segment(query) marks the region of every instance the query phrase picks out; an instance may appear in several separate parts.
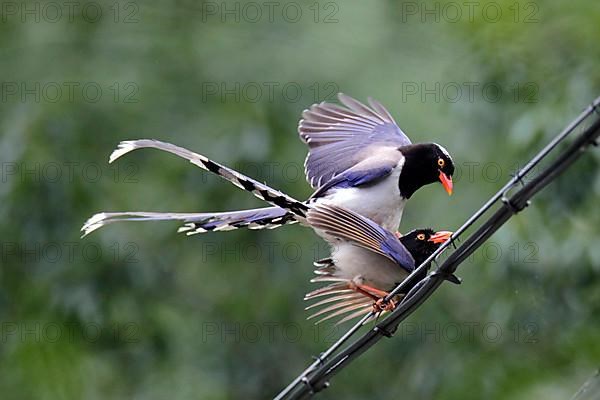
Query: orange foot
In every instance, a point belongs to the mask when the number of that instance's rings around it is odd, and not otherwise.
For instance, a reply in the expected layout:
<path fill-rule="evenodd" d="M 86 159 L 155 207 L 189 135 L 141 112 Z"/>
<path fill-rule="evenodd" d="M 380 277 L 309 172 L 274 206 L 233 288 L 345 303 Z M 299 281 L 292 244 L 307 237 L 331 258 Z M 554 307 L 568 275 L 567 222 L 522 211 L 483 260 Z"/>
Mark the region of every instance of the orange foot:
<path fill-rule="evenodd" d="M 390 312 L 394 310 L 396 308 L 396 304 L 397 304 L 394 300 L 390 300 L 386 301 L 385 300 L 384 298 L 379 298 L 373 305 L 373 311 L 379 313 L 386 311 Z"/>

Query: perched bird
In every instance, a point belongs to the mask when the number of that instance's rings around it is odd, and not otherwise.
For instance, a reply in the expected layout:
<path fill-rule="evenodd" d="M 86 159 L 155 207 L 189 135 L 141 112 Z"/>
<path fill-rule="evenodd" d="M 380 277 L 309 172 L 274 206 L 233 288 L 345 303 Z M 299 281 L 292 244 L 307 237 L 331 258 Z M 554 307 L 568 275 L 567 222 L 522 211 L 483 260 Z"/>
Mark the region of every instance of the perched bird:
<path fill-rule="evenodd" d="M 323 102 L 312 106 L 304 111 L 298 129 L 301 138 L 309 147 L 305 168 L 307 179 L 316 192 L 300 207 L 286 195 L 192 151 L 167 143 L 146 139 L 121 142 L 108 161 L 112 162 L 130 151 L 141 148 L 154 148 L 175 154 L 206 170 L 219 175 L 239 187 L 270 203 L 273 207 L 229 212 L 209 213 L 106 212 L 96 214 L 87 221 L 82 228 L 84 236 L 105 225 L 120 221 L 176 220 L 184 221 L 185 225 L 179 230 L 189 235 L 209 231 L 229 230 L 244 227 L 253 229 L 272 228 L 304 220 L 304 213 L 311 204 L 330 204 L 345 207 L 367 217 L 385 229 L 395 231 L 399 225 L 405 202 L 421 187 L 439 181 L 448 193 L 452 193 L 452 176 L 454 172 L 454 164 L 448 152 L 441 146 L 435 143 L 412 144 L 387 110 L 377 101 L 369 99 L 370 107 L 344 94 L 339 94 L 339 99 L 343 106 Z M 289 209 L 293 202 L 298 212 Z"/>
<path fill-rule="evenodd" d="M 306 308 L 311 309 L 326 305 L 326 307 L 311 315 L 308 319 L 323 316 L 317 323 L 341 315 L 351 313 L 342 319 L 340 323 L 361 315 L 373 309 L 380 311 L 393 309 L 396 303 L 382 304 L 383 298 L 431 255 L 441 244 L 450 239 L 452 232 L 446 231 L 435 232 L 430 229 L 416 229 L 400 237 L 383 228 L 367 218 L 342 207 L 327 205 L 316 205 L 307 211 L 307 221 L 309 225 L 327 239 L 332 249 L 331 257 L 315 262 L 318 268 L 315 272 L 318 276 L 311 282 L 334 282 L 305 295 L 305 300 L 311 300 L 325 296 L 324 298 Z M 426 271 L 415 277 L 414 284 L 424 278 Z"/>

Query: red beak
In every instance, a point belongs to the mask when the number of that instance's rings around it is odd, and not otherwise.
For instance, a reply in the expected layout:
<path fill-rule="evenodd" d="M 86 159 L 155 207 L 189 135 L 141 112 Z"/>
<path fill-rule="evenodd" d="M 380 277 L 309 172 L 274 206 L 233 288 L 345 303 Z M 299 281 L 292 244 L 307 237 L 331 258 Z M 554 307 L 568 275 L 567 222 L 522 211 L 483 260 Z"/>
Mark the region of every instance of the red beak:
<path fill-rule="evenodd" d="M 453 185 L 452 178 L 440 171 L 439 175 L 439 179 L 442 184 L 448 195 L 452 195 Z"/>
<path fill-rule="evenodd" d="M 430 241 L 434 243 L 439 244 L 443 243 L 450 239 L 453 232 L 449 231 L 438 231 L 429 238 L 428 241 Z"/>

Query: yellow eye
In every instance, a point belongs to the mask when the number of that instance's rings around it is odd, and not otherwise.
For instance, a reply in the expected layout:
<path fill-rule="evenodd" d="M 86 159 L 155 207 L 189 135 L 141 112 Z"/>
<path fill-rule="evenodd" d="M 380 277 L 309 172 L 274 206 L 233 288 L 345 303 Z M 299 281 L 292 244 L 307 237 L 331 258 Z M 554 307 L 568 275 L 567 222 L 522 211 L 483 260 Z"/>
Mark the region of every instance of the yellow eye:
<path fill-rule="evenodd" d="M 422 241 L 425 240 L 425 234 L 422 233 L 417 235 L 417 239 Z"/>
<path fill-rule="evenodd" d="M 438 166 L 442 168 L 445 166 L 445 161 L 441 158 L 439 158 L 437 162 Z"/>

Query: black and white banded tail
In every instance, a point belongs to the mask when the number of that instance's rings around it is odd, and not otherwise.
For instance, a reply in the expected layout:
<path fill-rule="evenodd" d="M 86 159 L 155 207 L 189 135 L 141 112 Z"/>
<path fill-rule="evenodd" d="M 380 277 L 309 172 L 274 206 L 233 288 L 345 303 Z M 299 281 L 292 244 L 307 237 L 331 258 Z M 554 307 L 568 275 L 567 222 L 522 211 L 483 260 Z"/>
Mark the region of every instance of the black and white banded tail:
<path fill-rule="evenodd" d="M 97 229 L 110 223 L 122 221 L 177 220 L 187 222 L 180 230 L 189 234 L 218 230 L 235 229 L 241 227 L 247 227 L 257 229 L 275 227 L 285 224 L 304 220 L 308 209 L 307 205 L 283 193 L 199 154 L 172 144 L 150 139 L 122 141 L 109 157 L 109 163 L 134 150 L 142 148 L 154 148 L 174 154 L 205 170 L 216 174 L 236 186 L 251 193 L 256 197 L 274 206 L 261 209 L 219 213 L 167 213 L 145 212 L 105 212 L 96 214 L 86 221 L 81 230 L 85 236 Z"/>
<path fill-rule="evenodd" d="M 264 229 L 273 229 L 288 224 L 292 224 L 298 222 L 294 214 L 279 207 L 269 207 L 256 209 L 228 212 L 210 213 L 200 214 L 195 218 L 187 220 L 184 226 L 179 228 L 177 232 L 184 232 L 188 235 L 213 231 L 226 231 L 243 228 L 255 230 Z"/>

